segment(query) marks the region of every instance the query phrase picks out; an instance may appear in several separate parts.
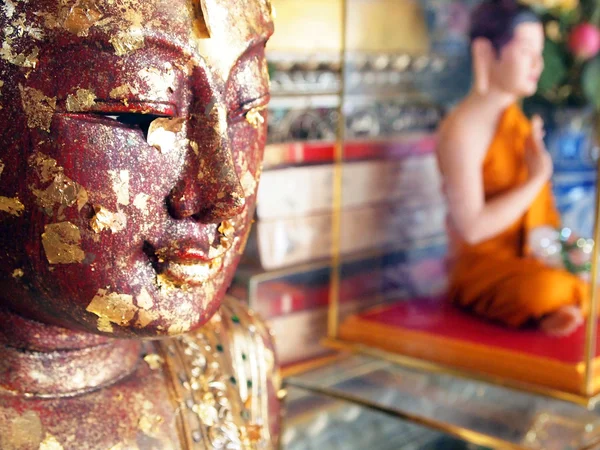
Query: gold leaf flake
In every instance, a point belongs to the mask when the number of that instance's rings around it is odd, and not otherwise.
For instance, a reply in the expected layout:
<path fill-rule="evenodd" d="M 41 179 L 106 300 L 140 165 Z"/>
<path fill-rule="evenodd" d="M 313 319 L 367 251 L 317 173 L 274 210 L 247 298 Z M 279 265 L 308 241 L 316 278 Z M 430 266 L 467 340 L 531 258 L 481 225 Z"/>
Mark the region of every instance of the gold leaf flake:
<path fill-rule="evenodd" d="M 21 94 L 22 106 L 28 118 L 28 128 L 40 128 L 46 131 L 50 132 L 50 126 L 56 107 L 56 97 L 51 98 L 46 96 L 40 91 L 33 88 L 25 87 L 24 89 L 20 84 L 19 87 Z"/>
<path fill-rule="evenodd" d="M 57 161 L 47 156 L 42 153 L 37 153 L 31 156 L 29 161 L 32 166 L 34 166 L 40 179 L 43 183 L 47 183 L 53 180 L 57 174 L 62 173 L 63 169 L 57 165 Z"/>
<path fill-rule="evenodd" d="M 81 236 L 79 228 L 70 222 L 64 222 L 45 226 L 45 231 L 42 235 L 42 243 L 48 260 L 50 264 L 64 264 L 81 263 L 85 258 L 85 254 L 80 247 L 81 240 Z"/>
<path fill-rule="evenodd" d="M 46 209 L 50 209 L 56 206 L 70 207 L 77 203 L 79 212 L 88 201 L 88 193 L 82 186 L 65 176 L 63 168 L 59 166 L 55 160 L 41 153 L 37 153 L 29 159 L 30 164 L 34 167 L 42 183 L 52 183 L 43 190 L 32 189 L 33 194 L 37 197 L 37 202 L 39 206 Z"/>
<path fill-rule="evenodd" d="M 84 89 L 78 89 L 75 95 L 68 95 L 66 103 L 66 107 L 68 111 L 74 112 L 86 111 L 93 107 L 96 103 L 96 95 L 92 91 Z"/>
<path fill-rule="evenodd" d="M 113 333 L 114 330 L 112 325 L 109 319 L 105 317 L 99 317 L 97 323 L 97 329 L 100 331 L 108 333 Z"/>
<path fill-rule="evenodd" d="M 178 321 L 170 326 L 168 330 L 168 334 L 171 335 L 176 335 L 184 333 L 190 330 L 192 326 L 192 325 L 191 321 L 187 321 L 181 320 L 182 321 Z"/>
<path fill-rule="evenodd" d="M 148 292 L 145 288 L 142 288 L 140 293 L 137 297 L 137 304 L 140 308 L 147 309 L 151 309 L 154 305 L 152 298 Z"/>
<path fill-rule="evenodd" d="M 161 368 L 161 366 L 164 362 L 163 358 L 161 357 L 157 354 L 149 354 L 144 357 L 144 361 L 147 363 L 151 370 L 157 370 Z"/>
<path fill-rule="evenodd" d="M 87 36 L 90 28 L 98 23 L 102 18 L 102 13 L 96 9 L 92 1 L 82 1 L 70 9 L 65 19 L 63 26 L 68 31 L 79 36 Z"/>
<path fill-rule="evenodd" d="M 154 303 L 151 296 L 145 288 L 142 288 L 141 292 L 136 298 L 139 309 L 138 316 L 136 323 L 136 327 L 140 328 L 144 328 L 152 322 L 160 318 L 160 314 L 157 312 L 152 310 Z"/>
<path fill-rule="evenodd" d="M 160 313 L 150 310 L 140 309 L 138 313 L 138 318 L 135 324 L 137 328 L 144 328 L 154 321 L 160 319 Z"/>
<path fill-rule="evenodd" d="M 246 121 L 256 129 L 261 125 L 265 123 L 265 119 L 261 113 L 266 107 L 262 105 L 261 107 L 257 107 L 250 110 L 246 115 Z"/>
<path fill-rule="evenodd" d="M 141 193 L 135 196 L 134 200 L 133 205 L 138 209 L 143 212 L 147 212 L 147 203 L 150 197 L 147 194 Z"/>
<path fill-rule="evenodd" d="M 113 190 L 117 196 L 117 201 L 118 203 L 126 206 L 129 205 L 130 201 L 129 187 L 130 175 L 128 170 L 121 170 L 119 171 L 113 170 L 108 171 L 108 172 L 112 180 L 113 186 Z"/>
<path fill-rule="evenodd" d="M 95 205 L 94 208 L 95 214 L 90 223 L 91 228 L 97 233 L 101 233 L 102 231 L 109 230 L 113 233 L 117 233 L 124 230 L 127 224 L 127 216 L 122 212 L 114 213 L 101 206 Z"/>
<path fill-rule="evenodd" d="M 69 207 L 77 204 L 79 211 L 87 203 L 88 197 L 87 191 L 82 187 L 68 178 L 63 173 L 59 173 L 55 177 L 52 183 L 44 190 L 32 189 L 33 194 L 37 197 L 37 202 L 40 207 L 50 209 L 56 206 L 62 206 Z"/>
<path fill-rule="evenodd" d="M 245 171 L 244 175 L 241 177 L 240 182 L 244 191 L 245 195 L 248 197 L 252 196 L 255 192 L 257 187 L 257 182 L 254 176 L 249 171 Z"/>
<path fill-rule="evenodd" d="M 86 203 L 87 205 L 88 199 L 88 194 L 86 190 L 82 187 L 78 185 L 77 185 L 79 188 L 77 192 L 77 203 L 78 211 L 82 211 L 81 210 Z"/>
<path fill-rule="evenodd" d="M 2 8 L 4 11 L 5 16 L 9 19 L 12 18 L 15 12 L 15 5 L 13 1 L 11 0 L 5 0 Z"/>
<path fill-rule="evenodd" d="M 166 153 L 175 148 L 178 139 L 176 134 L 182 130 L 184 119 L 178 118 L 179 119 L 159 118 L 152 122 L 149 127 L 147 140 L 148 144 L 156 148 L 163 153 Z"/>
<path fill-rule="evenodd" d="M 16 269 L 15 271 L 14 269 L 12 276 L 15 278 L 20 278 L 24 276 L 24 271 L 21 269 Z"/>
<path fill-rule="evenodd" d="M 25 208 L 18 198 L 9 198 L 0 196 L 0 212 L 5 212 L 12 215 L 16 216 L 20 216 Z"/>
<path fill-rule="evenodd" d="M 28 55 L 25 52 L 17 54 L 14 53 L 10 44 L 7 40 L 2 43 L 2 48 L 0 48 L 0 57 L 5 60 L 12 64 L 22 67 L 29 68 L 34 68 L 37 66 L 39 53 L 39 48 L 34 47 Z"/>
<path fill-rule="evenodd" d="M 159 431 L 159 426 L 163 421 L 162 417 L 155 415 L 149 415 L 145 413 L 138 421 L 138 426 L 139 430 L 146 434 L 151 436 L 155 434 Z"/>
<path fill-rule="evenodd" d="M 233 222 L 229 220 L 222 221 L 218 228 L 218 232 L 224 236 L 228 237 L 232 237 L 234 235 L 235 231 L 235 227 Z"/>
<path fill-rule="evenodd" d="M 141 69 L 138 73 L 138 75 L 147 85 L 151 95 L 157 96 L 166 95 L 167 92 L 175 87 L 176 75 L 171 64 L 167 62 L 164 66 L 163 70 L 153 67 Z"/>
<path fill-rule="evenodd" d="M 37 448 L 40 444 L 42 440 L 42 423 L 37 413 L 33 411 L 29 411 L 11 421 L 11 426 L 9 432 L 8 441 L 15 448 Z"/>
<path fill-rule="evenodd" d="M 48 433 L 47 433 L 45 438 L 43 442 L 39 445 L 39 450 L 64 450 L 63 446 L 61 445 L 55 437 Z"/>
<path fill-rule="evenodd" d="M 0 160 L 0 176 L 1 176 L 5 167 L 4 163 Z"/>
<path fill-rule="evenodd" d="M 118 99 L 119 98 L 124 97 L 130 94 L 137 94 L 137 90 L 136 90 L 128 84 L 124 84 L 115 88 L 110 91 L 109 96 L 114 99 Z"/>
<path fill-rule="evenodd" d="M 134 51 L 144 47 L 145 41 L 141 29 L 132 28 L 126 31 L 120 32 L 113 36 L 109 41 L 113 46 L 117 55 L 120 56 L 126 55 Z"/>
<path fill-rule="evenodd" d="M 92 313 L 103 319 L 107 320 L 112 323 L 122 326 L 128 326 L 139 309 L 133 303 L 133 297 L 130 295 L 115 293 L 111 293 L 101 288 L 86 309 L 87 311 Z"/>

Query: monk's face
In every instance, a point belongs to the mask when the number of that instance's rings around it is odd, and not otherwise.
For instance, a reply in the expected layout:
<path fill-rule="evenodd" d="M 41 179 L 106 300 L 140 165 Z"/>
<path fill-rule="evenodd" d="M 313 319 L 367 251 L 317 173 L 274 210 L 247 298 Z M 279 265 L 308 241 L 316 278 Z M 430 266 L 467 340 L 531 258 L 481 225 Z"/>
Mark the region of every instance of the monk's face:
<path fill-rule="evenodd" d="M 269 0 L 5 0 L 0 19 L 5 34 L 0 51 L 0 132 L 3 142 L 0 157 L 0 305 L 31 318 L 63 326 L 116 336 L 178 334 L 202 325 L 217 309 L 231 279 L 249 231 L 266 132 L 266 110 L 270 92 L 263 47 L 272 30 Z"/>
<path fill-rule="evenodd" d="M 543 69 L 543 62 L 544 34 L 542 25 L 538 23 L 523 23 L 516 27 L 513 39 L 503 47 L 500 53 L 500 57 L 494 60 L 492 70 L 490 71 L 491 83 L 501 89 L 518 97 L 524 97 L 532 95 L 536 92 L 539 79 Z"/>

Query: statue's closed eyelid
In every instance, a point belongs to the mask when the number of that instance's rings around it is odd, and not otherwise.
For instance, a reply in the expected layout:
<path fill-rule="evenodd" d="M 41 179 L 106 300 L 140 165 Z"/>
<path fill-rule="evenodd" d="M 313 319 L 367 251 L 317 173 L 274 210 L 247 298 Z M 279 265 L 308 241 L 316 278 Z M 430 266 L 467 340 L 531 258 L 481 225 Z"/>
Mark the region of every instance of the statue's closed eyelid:
<path fill-rule="evenodd" d="M 178 110 L 177 106 L 171 103 L 163 102 L 154 102 L 130 100 L 131 101 L 124 100 L 120 101 L 112 100 L 103 100 L 97 99 L 91 104 L 87 105 L 83 108 L 76 109 L 65 107 L 65 105 L 57 104 L 56 113 L 85 114 L 89 114 L 105 116 L 115 116 L 127 114 L 142 115 L 153 115 L 163 117 L 174 117 L 178 116 Z"/>

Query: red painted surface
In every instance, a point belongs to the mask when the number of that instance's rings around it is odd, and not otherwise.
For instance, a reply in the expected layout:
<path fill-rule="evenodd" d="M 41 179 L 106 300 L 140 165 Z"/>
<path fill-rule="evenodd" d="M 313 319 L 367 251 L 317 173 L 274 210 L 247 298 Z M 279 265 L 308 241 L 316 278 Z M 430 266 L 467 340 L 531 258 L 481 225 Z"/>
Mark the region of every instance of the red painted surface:
<path fill-rule="evenodd" d="M 516 330 L 482 320 L 458 309 L 441 299 L 417 299 L 409 301 L 399 302 L 386 308 L 361 314 L 362 319 L 418 332 L 429 333 L 436 336 L 451 339 L 462 340 L 470 343 L 547 358 L 564 363 L 574 364 L 583 360 L 585 341 L 585 326 L 581 326 L 576 332 L 569 336 L 561 338 L 551 337 L 534 328 L 528 328 Z M 596 354 L 599 355 L 600 337 L 596 336 L 597 346 Z"/>

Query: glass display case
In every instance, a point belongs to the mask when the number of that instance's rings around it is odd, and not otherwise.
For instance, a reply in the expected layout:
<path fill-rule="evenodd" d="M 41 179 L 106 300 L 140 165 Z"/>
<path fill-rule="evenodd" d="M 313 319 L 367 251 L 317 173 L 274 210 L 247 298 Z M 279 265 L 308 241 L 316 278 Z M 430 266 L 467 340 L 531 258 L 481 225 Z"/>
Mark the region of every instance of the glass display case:
<path fill-rule="evenodd" d="M 470 89 L 469 14 L 479 0 L 351 0 L 309 1 L 290 9 L 290 0 L 283 0 L 285 27 L 293 16 L 307 18 L 299 40 L 288 36 L 290 47 L 315 47 L 320 37 L 341 36 L 335 44 L 300 58 L 292 52 L 270 52 L 274 93 L 271 109 L 270 139 L 262 182 L 272 196 L 259 202 L 255 235 L 249 242 L 249 255 L 260 261 L 253 269 L 238 271 L 238 294 L 272 320 L 280 317 L 279 348 L 297 351 L 289 361 L 337 350 L 343 353 L 317 368 L 310 362 L 287 373 L 287 419 L 282 448 L 480 449 L 484 448 L 564 450 L 600 448 L 599 414 L 593 409 L 600 391 L 600 366 L 597 331 L 597 298 L 590 299 L 589 319 L 570 337 L 550 337 L 534 327 L 511 329 L 476 317 L 451 305 L 445 297 L 448 283 L 447 209 L 436 159 L 436 130 L 448 110 Z M 595 176 L 567 180 L 563 170 L 558 186 L 568 185 L 570 194 L 557 198 L 565 223 L 587 240 L 598 236 L 585 235 L 597 203 Z M 298 318 L 303 307 L 306 320 L 293 325 L 300 340 L 288 339 L 293 314 Z M 549 136 L 549 149 L 557 162 L 556 151 L 556 134 Z M 332 21 L 317 26 L 320 11 L 327 11 Z M 596 285 L 597 268 L 593 269 L 589 283 Z M 589 151 L 585 156 L 596 160 L 598 151 Z M 324 349 L 316 342 L 327 334 Z"/>
<path fill-rule="evenodd" d="M 344 12 L 341 110 L 343 119 L 339 131 L 334 183 L 333 264 L 329 325 L 329 345 L 348 350 L 373 353 L 418 368 L 424 360 L 431 370 L 446 371 L 571 401 L 592 407 L 600 394 L 600 365 L 597 330 L 597 290 L 592 289 L 585 322 L 573 334 L 563 337 L 550 336 L 534 326 L 511 328 L 479 318 L 452 305 L 445 299 L 448 259 L 446 225 L 447 214 L 435 155 L 435 130 L 444 112 L 466 92 L 470 70 L 467 32 L 470 9 L 479 2 L 426 0 L 412 2 L 345 0 Z M 341 266 L 345 257 L 359 255 L 364 250 L 377 254 L 369 266 L 380 268 L 379 282 L 369 281 L 381 287 L 380 295 L 355 296 L 356 310 L 343 309 Z M 416 136 L 434 143 L 415 152 L 382 152 L 357 162 L 351 150 L 358 144 L 378 146 L 383 140 L 388 148 L 393 148 Z M 382 29 L 393 30 L 377 49 L 361 46 L 366 35 L 382 33 Z M 599 238 L 597 225 L 594 236 L 580 236 L 591 254 L 590 238 Z M 593 203 L 594 188 L 579 199 L 588 205 Z M 590 285 L 596 285 L 598 268 L 594 265 L 589 281 Z M 377 16 L 378 7 L 387 12 L 385 17 Z M 377 176 L 368 178 L 369 164 Z M 598 261 L 595 247 L 592 260 Z M 360 173 L 369 181 L 363 184 Z M 424 22 L 429 29 L 418 28 Z"/>
<path fill-rule="evenodd" d="M 286 424 L 288 432 L 283 441 L 293 448 L 293 442 L 302 440 L 299 434 L 307 433 L 322 437 L 340 434 L 338 439 L 359 440 L 361 447 L 346 446 L 301 447 L 297 448 L 426 449 L 481 449 L 485 448 L 557 450 L 600 449 L 600 415 L 572 403 L 510 389 L 425 368 L 417 369 L 394 363 L 378 356 L 354 355 L 329 365 L 287 379 L 289 420 Z M 312 415 L 299 426 L 298 410 L 303 410 L 304 402 L 318 402 L 321 415 Z M 336 402 L 346 403 L 342 410 L 329 410 Z M 395 443 L 396 447 L 386 444 L 390 439 Z M 362 419 L 373 425 L 362 424 Z M 311 399 L 302 400 L 303 394 Z M 384 432 L 389 426 L 391 434 Z M 333 423 L 339 423 L 341 428 L 337 428 Z M 352 428 L 352 433 L 343 437 Z M 352 422 L 351 426 L 343 424 Z"/>

